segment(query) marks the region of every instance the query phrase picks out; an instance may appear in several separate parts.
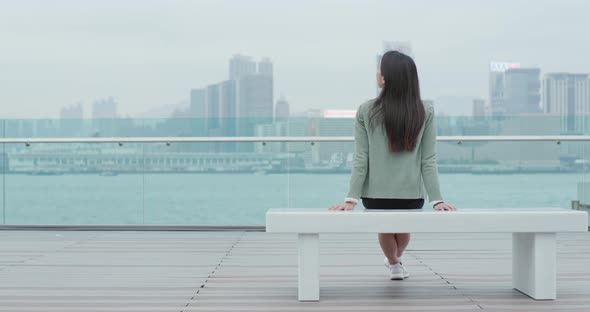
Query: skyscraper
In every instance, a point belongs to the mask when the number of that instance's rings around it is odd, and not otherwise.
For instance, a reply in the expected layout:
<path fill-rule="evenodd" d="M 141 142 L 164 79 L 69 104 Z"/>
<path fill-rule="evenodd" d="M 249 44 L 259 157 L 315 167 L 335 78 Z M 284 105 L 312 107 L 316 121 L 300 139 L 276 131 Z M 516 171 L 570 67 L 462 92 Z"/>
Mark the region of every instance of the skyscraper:
<path fill-rule="evenodd" d="M 190 117 L 192 118 L 191 123 L 191 136 L 207 136 L 207 110 L 206 93 L 206 89 L 201 88 L 199 89 L 191 89 L 190 96 Z"/>
<path fill-rule="evenodd" d="M 473 110 L 472 115 L 475 117 L 483 117 L 487 115 L 486 112 L 485 101 L 482 99 L 474 99 L 472 104 Z"/>
<path fill-rule="evenodd" d="M 489 102 L 491 113 L 493 116 L 505 115 L 507 110 L 505 106 L 505 99 L 504 95 L 505 91 L 505 72 L 509 69 L 520 68 L 520 63 L 498 62 L 491 62 L 489 66 Z"/>
<path fill-rule="evenodd" d="M 92 134 L 99 136 L 120 136 L 121 134 L 119 132 L 121 125 L 120 121 L 116 120 L 117 116 L 117 104 L 114 100 L 112 96 L 108 98 L 95 101 L 92 105 Z"/>
<path fill-rule="evenodd" d="M 241 120 L 248 120 L 255 123 L 267 123 L 272 120 L 273 114 L 273 81 L 272 77 L 263 75 L 252 75 L 248 76 L 243 76 L 238 82 L 238 90 L 237 94 L 238 98 L 238 118 Z M 248 133 L 252 132 L 253 129 L 248 129 Z"/>
<path fill-rule="evenodd" d="M 263 58 L 258 64 L 258 73 L 262 75 L 271 76 L 273 76 L 273 65 L 269 58 Z"/>
<path fill-rule="evenodd" d="M 191 116 L 200 117 L 206 120 L 203 126 L 205 135 L 222 136 L 254 136 L 255 128 L 258 124 L 272 123 L 274 110 L 273 101 L 273 65 L 269 58 L 264 58 L 258 64 L 249 56 L 235 54 L 229 61 L 229 79 L 216 84 L 212 84 L 202 89 L 191 89 Z M 225 144 L 212 144 L 214 151 L 235 151 L 237 146 L 241 147 L 240 151 L 251 151 L 255 149 L 246 146 L 246 144 Z"/>
<path fill-rule="evenodd" d="M 220 115 L 221 106 L 220 91 L 220 84 L 213 84 L 206 87 L 206 110 L 207 128 L 208 130 L 220 128 L 220 119 L 219 121 Z"/>
<path fill-rule="evenodd" d="M 82 103 L 77 104 L 72 106 L 67 107 L 63 107 L 60 111 L 60 136 L 76 136 L 84 132 L 83 108 Z"/>
<path fill-rule="evenodd" d="M 114 100 L 112 96 L 108 98 L 95 101 L 92 106 L 92 119 L 112 119 L 117 117 L 117 104 Z"/>
<path fill-rule="evenodd" d="M 83 119 L 83 107 L 81 103 L 78 103 L 78 104 L 71 106 L 62 107 L 60 111 L 60 119 Z"/>
<path fill-rule="evenodd" d="M 273 114 L 273 65 L 269 58 L 264 58 L 258 64 L 258 68 L 251 57 L 240 55 L 234 55 L 230 61 L 230 80 L 235 81 L 234 91 L 235 97 L 235 102 L 236 132 L 243 136 L 248 136 L 253 135 L 256 125 L 272 122 Z"/>
<path fill-rule="evenodd" d="M 206 90 L 202 88 L 198 89 L 191 89 L 190 96 L 190 113 L 191 117 L 196 118 L 206 118 Z"/>
<path fill-rule="evenodd" d="M 588 74 L 558 73 L 547 73 L 543 80 L 543 108 L 544 112 L 557 115 L 560 119 L 561 133 L 586 133 L 590 131 L 590 126 L 586 120 L 588 115 L 590 115 L 590 80 Z"/>
<path fill-rule="evenodd" d="M 257 65 L 255 61 L 253 61 L 251 57 L 238 54 L 232 56 L 229 62 L 229 80 L 236 80 L 243 76 L 256 74 L 257 70 Z"/>
<path fill-rule="evenodd" d="M 227 80 L 220 83 L 220 103 L 221 107 L 220 114 L 220 124 L 223 136 L 237 136 L 237 125 L 236 121 L 237 115 L 237 81 L 233 80 Z M 231 151 L 235 150 L 233 147 L 226 151 Z M 234 144 L 227 144 L 232 146 L 236 144 Z"/>
<path fill-rule="evenodd" d="M 288 101 L 283 97 L 281 96 L 276 103 L 275 110 L 275 120 L 278 121 L 282 121 L 288 119 L 290 114 L 290 109 Z"/>
<path fill-rule="evenodd" d="M 507 114 L 513 115 L 527 113 L 537 113 L 541 112 L 540 103 L 541 98 L 540 93 L 541 86 L 540 79 L 540 69 L 536 68 L 515 68 L 506 70 L 505 74 L 504 89 L 504 101 Z"/>

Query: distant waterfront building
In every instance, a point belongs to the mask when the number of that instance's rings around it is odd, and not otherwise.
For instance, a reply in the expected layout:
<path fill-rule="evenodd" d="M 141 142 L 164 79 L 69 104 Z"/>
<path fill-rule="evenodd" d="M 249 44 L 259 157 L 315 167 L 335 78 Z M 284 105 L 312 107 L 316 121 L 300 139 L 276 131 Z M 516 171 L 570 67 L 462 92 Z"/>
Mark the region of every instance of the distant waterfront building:
<path fill-rule="evenodd" d="M 93 135 L 106 137 L 111 136 L 121 136 L 120 128 L 122 120 L 117 120 L 117 105 L 112 96 L 108 98 L 95 101 L 92 105 L 92 130 Z"/>
<path fill-rule="evenodd" d="M 473 110 L 472 115 L 475 117 L 483 117 L 487 115 L 486 110 L 485 104 L 485 100 L 481 99 L 474 99 L 473 102 Z"/>
<path fill-rule="evenodd" d="M 92 119 L 112 119 L 117 118 L 117 104 L 112 97 L 106 99 L 102 99 L 95 101 L 92 105 Z"/>
<path fill-rule="evenodd" d="M 207 136 L 207 122 L 206 118 L 207 114 L 206 93 L 206 89 L 201 88 L 199 89 L 191 89 L 190 96 L 190 112 L 189 114 L 191 119 L 190 122 L 190 128 L 192 129 L 190 132 L 192 136 Z"/>
<path fill-rule="evenodd" d="M 274 114 L 273 73 L 273 65 L 269 58 L 264 58 L 258 64 L 249 56 L 235 54 L 229 61 L 229 79 L 216 84 L 212 84 L 204 88 L 191 90 L 191 115 L 196 118 L 203 118 L 205 122 L 205 135 L 212 136 L 250 136 L 255 135 L 256 125 L 265 124 L 273 121 Z M 223 147 L 214 150 L 229 152 L 237 151 L 250 152 L 254 150 L 249 144 L 230 144 L 223 143 Z"/>
<path fill-rule="evenodd" d="M 284 98 L 286 97 L 280 97 L 276 103 L 275 110 L 275 120 L 278 121 L 285 120 L 289 118 L 290 114 L 290 107 L 288 101 Z"/>
<path fill-rule="evenodd" d="M 84 129 L 85 124 L 83 118 L 83 107 L 81 103 L 72 106 L 62 107 L 60 111 L 60 127 L 59 125 L 60 136 L 78 136 L 83 133 L 84 133 L 86 129 Z"/>
<path fill-rule="evenodd" d="M 238 54 L 232 56 L 229 62 L 229 80 L 237 80 L 243 76 L 256 74 L 257 70 L 257 65 L 255 61 L 251 57 Z"/>
<path fill-rule="evenodd" d="M 242 55 L 234 55 L 230 60 L 230 80 L 234 80 L 234 84 L 226 83 L 227 109 L 224 118 L 235 118 L 235 122 L 232 126 L 235 130 L 236 134 L 242 136 L 250 136 L 255 134 L 255 129 L 256 125 L 272 122 L 274 113 L 274 96 L 273 65 L 269 58 L 264 58 L 257 64 L 251 57 Z"/>
<path fill-rule="evenodd" d="M 236 134 L 235 124 L 235 120 L 237 116 L 237 81 L 233 80 L 227 80 L 219 83 L 220 101 L 221 106 L 220 111 L 221 123 L 221 127 L 225 129 L 225 135 L 232 136 Z"/>
<path fill-rule="evenodd" d="M 213 84 L 206 87 L 206 112 L 207 128 L 208 130 L 215 129 L 220 127 L 220 121 L 219 123 L 221 105 L 220 96 L 220 91 L 219 93 L 220 85 L 218 84 Z"/>
<path fill-rule="evenodd" d="M 555 115 L 560 119 L 561 133 L 586 133 L 590 132 L 590 125 L 587 120 L 590 114 L 590 80 L 588 74 L 563 73 L 547 73 L 543 80 L 543 109 L 545 113 Z"/>
<path fill-rule="evenodd" d="M 83 107 L 81 103 L 78 103 L 78 104 L 70 106 L 62 107 L 60 111 L 60 119 L 83 119 Z"/>
<path fill-rule="evenodd" d="M 505 74 L 504 89 L 504 102 L 507 114 L 515 115 L 520 114 L 524 114 L 537 113 L 541 112 L 540 103 L 541 98 L 540 94 L 541 90 L 540 75 L 540 68 L 515 68 L 506 70 Z"/>
<path fill-rule="evenodd" d="M 202 88 L 198 89 L 191 89 L 190 96 L 190 113 L 191 117 L 196 118 L 206 118 L 206 90 Z"/>
<path fill-rule="evenodd" d="M 273 65 L 269 58 L 263 58 L 258 64 L 258 72 L 260 75 L 273 76 Z"/>
<path fill-rule="evenodd" d="M 490 106 L 491 115 L 498 116 L 505 115 L 507 110 L 505 100 L 505 72 L 509 69 L 516 69 L 521 67 L 520 63 L 506 62 L 491 62 L 489 65 L 489 97 L 488 102 Z"/>
<path fill-rule="evenodd" d="M 273 78 L 270 76 L 256 74 L 242 77 L 238 82 L 237 94 L 238 120 L 238 130 L 241 134 L 246 136 L 253 135 L 255 125 L 272 122 L 274 113 L 273 96 Z"/>

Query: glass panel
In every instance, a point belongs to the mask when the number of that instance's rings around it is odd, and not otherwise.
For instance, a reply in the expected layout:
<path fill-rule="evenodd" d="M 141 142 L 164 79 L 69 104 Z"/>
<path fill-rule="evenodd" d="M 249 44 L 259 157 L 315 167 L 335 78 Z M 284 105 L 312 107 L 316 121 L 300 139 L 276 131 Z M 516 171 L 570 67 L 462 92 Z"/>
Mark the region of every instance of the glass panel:
<path fill-rule="evenodd" d="M 332 205 L 341 203 L 346 196 L 350 177 L 354 144 L 349 143 L 323 142 L 319 143 L 317 142 L 312 144 L 308 143 L 293 143 L 287 144 L 290 151 L 298 156 L 289 163 L 289 181 L 290 189 L 289 206 L 296 208 L 327 208 Z"/>
<path fill-rule="evenodd" d="M 263 225 L 265 210 L 274 207 L 304 207 L 323 208 L 341 202 L 347 191 L 354 148 L 353 142 L 283 142 L 249 143 L 224 142 L 220 143 L 153 143 L 99 144 L 81 143 L 59 144 L 2 144 L 6 172 L 1 179 L 3 209 L 2 222 L 8 224 L 197 224 L 206 225 Z M 572 207 L 572 201 L 590 199 L 590 188 L 587 183 L 588 144 L 579 142 L 557 144 L 550 142 L 438 142 L 438 157 L 441 187 L 446 200 L 460 207 Z M 8 120 L 1 137 L 51 137 L 86 136 L 103 137 L 147 136 L 154 137 L 204 136 L 353 136 L 354 118 L 325 118 L 319 115 L 302 118 L 283 119 L 274 122 L 269 119 L 242 121 L 234 119 L 220 119 L 214 126 L 205 120 L 189 118 L 137 120 L 133 119 L 101 120 Z M 438 135 L 560 135 L 559 121 L 553 117 L 540 116 L 490 118 L 444 117 L 437 117 Z"/>
<path fill-rule="evenodd" d="M 39 144 L 6 144 L 6 151 L 10 168 L 5 180 L 6 224 L 139 224 L 143 222 L 141 209 L 142 191 L 142 173 L 135 170 L 141 155 L 135 154 L 132 146 L 113 144 L 95 144 L 83 143 L 61 144 Z"/>
<path fill-rule="evenodd" d="M 2 211 L 1 216 L 1 224 L 5 224 L 5 184 L 6 172 L 8 168 L 8 160 L 6 156 L 6 146 L 3 142 L 0 145 L 0 175 L 1 173 L 0 182 L 0 206 Z M 5 121 L 0 119 L 0 138 L 5 138 Z"/>
<path fill-rule="evenodd" d="M 575 200 L 572 204 L 572 208 L 575 209 L 588 212 L 589 225 L 590 223 L 590 180 L 588 176 L 588 172 L 590 165 L 590 144 L 587 142 L 566 142 L 562 143 L 563 154 L 568 154 L 568 157 L 564 157 L 565 161 L 567 161 L 577 168 L 582 173 L 577 182 L 576 195 Z"/>
<path fill-rule="evenodd" d="M 529 135 L 537 136 L 546 135 L 562 135 L 560 123 L 560 119 L 555 116 L 533 116 L 494 116 L 476 117 L 454 116 L 438 116 L 436 119 L 438 136 L 494 136 Z"/>
<path fill-rule="evenodd" d="M 258 143 L 235 143 L 211 143 L 153 144 L 145 144 L 145 224 L 241 225 L 265 225 L 265 213 L 269 208 L 286 207 L 289 188 L 286 172 L 274 171 L 281 163 L 283 155 L 269 149 L 269 145 Z"/>
<path fill-rule="evenodd" d="M 576 198 L 577 183 L 582 176 L 582 171 L 564 159 L 565 154 L 561 145 L 551 142 L 464 142 L 460 144 L 452 142 L 440 142 L 437 155 L 440 175 L 441 189 L 445 200 L 459 207 L 480 208 L 513 208 L 555 207 L 570 208 L 572 200 Z M 577 144 L 578 149 L 582 145 Z"/>

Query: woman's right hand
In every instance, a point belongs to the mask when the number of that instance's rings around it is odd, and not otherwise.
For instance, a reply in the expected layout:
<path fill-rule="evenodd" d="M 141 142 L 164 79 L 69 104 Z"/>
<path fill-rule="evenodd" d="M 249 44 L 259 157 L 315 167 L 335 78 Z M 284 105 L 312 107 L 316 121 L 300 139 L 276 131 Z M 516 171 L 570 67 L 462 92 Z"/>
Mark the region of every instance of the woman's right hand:
<path fill-rule="evenodd" d="M 346 203 L 331 206 L 329 209 L 331 211 L 348 211 L 353 210 L 356 204 L 352 202 L 344 202 Z"/>
<path fill-rule="evenodd" d="M 454 206 L 447 203 L 442 202 L 437 204 L 434 207 L 435 210 L 440 211 L 454 211 L 458 210 Z"/>

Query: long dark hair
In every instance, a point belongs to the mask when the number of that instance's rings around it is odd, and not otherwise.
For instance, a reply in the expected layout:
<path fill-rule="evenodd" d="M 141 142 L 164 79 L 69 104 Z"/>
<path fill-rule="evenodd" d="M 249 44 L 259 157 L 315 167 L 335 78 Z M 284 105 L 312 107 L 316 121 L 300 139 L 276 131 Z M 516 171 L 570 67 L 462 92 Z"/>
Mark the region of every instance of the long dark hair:
<path fill-rule="evenodd" d="M 380 65 L 381 74 L 384 78 L 385 84 L 380 94 L 376 99 L 370 113 L 370 124 L 374 127 L 378 124 L 384 126 L 388 138 L 389 148 L 390 152 L 413 151 L 416 146 L 418 137 L 425 119 L 425 110 L 420 95 L 419 82 L 416 65 L 411 57 L 397 51 L 389 51 L 383 55 Z"/>

